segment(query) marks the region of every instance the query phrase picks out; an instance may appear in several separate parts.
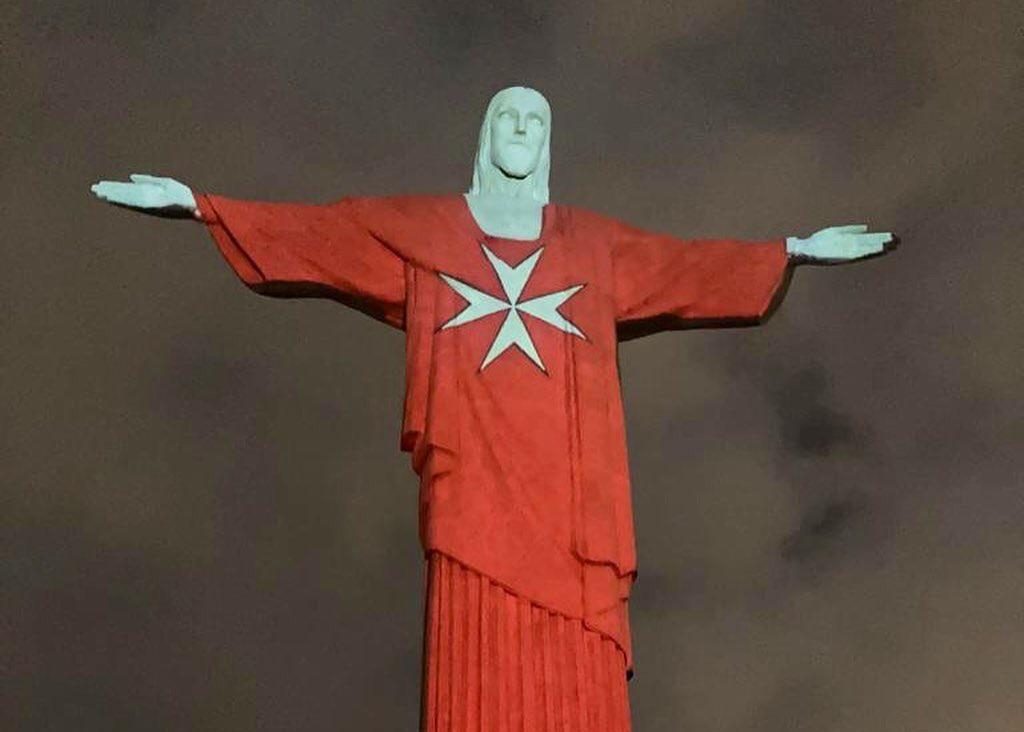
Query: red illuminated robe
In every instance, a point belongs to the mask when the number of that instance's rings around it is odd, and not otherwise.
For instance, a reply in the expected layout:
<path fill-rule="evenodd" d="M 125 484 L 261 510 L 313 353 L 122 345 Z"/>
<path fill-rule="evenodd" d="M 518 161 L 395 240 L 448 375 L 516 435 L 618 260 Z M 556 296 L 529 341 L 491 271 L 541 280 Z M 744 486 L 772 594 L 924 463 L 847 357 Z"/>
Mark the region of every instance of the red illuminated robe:
<path fill-rule="evenodd" d="M 266 296 L 328 296 L 406 332 L 406 391 L 401 442 L 420 478 L 420 536 L 425 552 L 438 551 L 533 603 L 575 619 L 614 641 L 633 670 L 626 600 L 637 571 L 617 355 L 618 341 L 656 331 L 712 324 L 752 324 L 761 321 L 781 293 L 788 271 L 784 241 L 684 240 L 647 232 L 581 209 L 551 204 L 545 207 L 540 238 L 527 242 L 489 237 L 480 230 L 462 196 L 347 198 L 328 205 L 257 203 L 204 194 L 199 209 L 223 255 L 248 287 Z"/>

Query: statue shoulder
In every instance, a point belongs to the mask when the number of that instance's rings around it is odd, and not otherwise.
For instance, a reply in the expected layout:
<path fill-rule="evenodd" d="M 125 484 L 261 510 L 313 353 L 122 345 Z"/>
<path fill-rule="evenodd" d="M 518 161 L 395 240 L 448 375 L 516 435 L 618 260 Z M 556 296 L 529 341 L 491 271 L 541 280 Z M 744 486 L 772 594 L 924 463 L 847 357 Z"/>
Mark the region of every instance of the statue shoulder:
<path fill-rule="evenodd" d="M 427 214 L 440 211 L 447 211 L 459 203 L 459 197 L 451 194 L 398 194 L 381 196 L 363 195 L 348 195 L 336 200 L 337 204 L 350 206 L 364 210 L 376 210 L 408 215 Z"/>
<path fill-rule="evenodd" d="M 611 216 L 581 206 L 562 204 L 557 204 L 560 218 L 568 223 L 574 231 L 587 234 L 593 236 L 599 234 L 608 234 L 617 230 L 623 226 L 623 222 Z"/>
<path fill-rule="evenodd" d="M 460 196 L 431 194 L 399 194 L 382 196 L 347 196 L 335 202 L 339 219 L 346 220 L 365 230 L 397 252 L 407 261 L 429 267 L 452 241 L 459 240 L 458 234 L 467 215 L 458 208 L 464 205 Z"/>

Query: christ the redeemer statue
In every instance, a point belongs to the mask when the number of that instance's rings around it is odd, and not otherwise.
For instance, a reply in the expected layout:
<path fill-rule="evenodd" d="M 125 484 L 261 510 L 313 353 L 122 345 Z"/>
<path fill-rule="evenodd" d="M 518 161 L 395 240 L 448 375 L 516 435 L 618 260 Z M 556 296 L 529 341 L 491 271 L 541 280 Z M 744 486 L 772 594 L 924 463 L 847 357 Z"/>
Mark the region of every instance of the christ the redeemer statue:
<path fill-rule="evenodd" d="M 780 299 L 794 263 L 843 262 L 881 253 L 895 244 L 894 236 L 857 225 L 826 228 L 805 239 L 792 237 L 750 242 L 718 239 L 685 240 L 645 231 L 579 208 L 547 203 L 552 112 L 543 95 L 529 88 L 510 87 L 493 96 L 482 122 L 471 189 L 464 195 L 348 197 L 326 205 L 251 202 L 195 192 L 173 179 L 133 174 L 129 183 L 102 181 L 91 188 L 102 200 L 160 216 L 192 216 L 205 224 L 226 261 L 251 290 L 274 297 L 332 297 L 406 333 L 406 390 L 401 443 L 420 478 L 419 526 L 427 579 L 421 730 L 624 732 L 630 728 L 627 682 L 633 670 L 627 603 L 637 570 L 617 348 L 623 340 L 663 330 L 760 323 Z"/>

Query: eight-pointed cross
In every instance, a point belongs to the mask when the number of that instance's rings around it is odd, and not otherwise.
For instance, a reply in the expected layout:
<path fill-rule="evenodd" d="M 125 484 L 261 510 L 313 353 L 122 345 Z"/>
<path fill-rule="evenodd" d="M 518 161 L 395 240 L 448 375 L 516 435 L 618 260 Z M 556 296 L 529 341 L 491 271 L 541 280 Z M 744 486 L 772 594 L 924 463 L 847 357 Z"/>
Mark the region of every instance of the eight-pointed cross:
<path fill-rule="evenodd" d="M 515 267 L 510 266 L 482 244 L 483 251 L 495 272 L 507 299 L 502 300 L 446 274 L 438 273 L 442 280 L 469 303 L 466 307 L 442 326 L 442 330 L 466 324 L 497 312 L 508 311 L 480 367 L 481 371 L 503 352 L 514 345 L 546 373 L 546 369 L 520 316 L 520 312 L 526 313 L 556 328 L 585 340 L 585 336 L 577 327 L 558 312 L 557 308 L 585 286 L 580 284 L 555 292 L 520 302 L 519 299 L 545 247 L 541 247 Z"/>

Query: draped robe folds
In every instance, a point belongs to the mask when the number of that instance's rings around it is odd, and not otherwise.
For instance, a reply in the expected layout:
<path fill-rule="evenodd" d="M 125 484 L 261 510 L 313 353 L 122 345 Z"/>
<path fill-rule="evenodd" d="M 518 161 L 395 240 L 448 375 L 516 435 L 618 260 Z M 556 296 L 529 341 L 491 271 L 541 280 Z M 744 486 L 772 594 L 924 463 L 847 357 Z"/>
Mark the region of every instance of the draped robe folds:
<path fill-rule="evenodd" d="M 245 284 L 258 293 L 277 297 L 328 296 L 405 332 L 406 386 L 401 442 L 420 478 L 419 529 L 424 552 L 439 551 L 542 607 L 582 620 L 585 626 L 612 639 L 623 652 L 629 676 L 633 668 L 627 603 L 637 566 L 617 353 L 617 342 L 661 330 L 711 325 L 739 325 L 760 323 L 784 291 L 789 271 L 784 241 L 684 240 L 648 232 L 579 208 L 550 204 L 544 208 L 541 236 L 533 242 L 492 238 L 480 230 L 462 196 L 350 197 L 325 205 L 251 202 L 200 194 L 199 211 L 223 256 Z M 518 302 L 581 285 L 557 310 L 583 337 L 526 314 L 521 316 L 544 369 L 514 345 L 480 368 L 509 309 L 449 328 L 442 328 L 468 304 L 440 274 L 507 301 L 489 255 L 513 268 L 542 248 Z"/>

